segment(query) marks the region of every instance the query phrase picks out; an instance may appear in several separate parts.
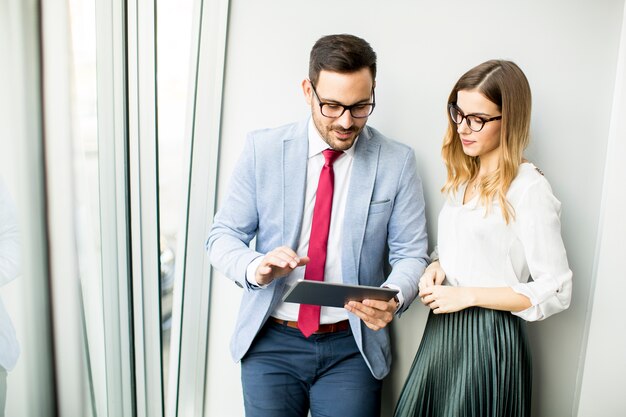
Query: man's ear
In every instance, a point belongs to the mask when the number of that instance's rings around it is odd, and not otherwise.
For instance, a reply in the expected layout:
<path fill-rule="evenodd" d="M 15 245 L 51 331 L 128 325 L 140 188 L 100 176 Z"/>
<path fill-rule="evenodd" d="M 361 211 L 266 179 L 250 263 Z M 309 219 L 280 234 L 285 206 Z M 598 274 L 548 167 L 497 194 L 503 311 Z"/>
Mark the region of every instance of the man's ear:
<path fill-rule="evenodd" d="M 311 105 L 313 91 L 312 93 L 312 88 L 310 80 L 306 79 L 305 78 L 302 82 L 302 88 L 304 95 L 307 104 Z"/>

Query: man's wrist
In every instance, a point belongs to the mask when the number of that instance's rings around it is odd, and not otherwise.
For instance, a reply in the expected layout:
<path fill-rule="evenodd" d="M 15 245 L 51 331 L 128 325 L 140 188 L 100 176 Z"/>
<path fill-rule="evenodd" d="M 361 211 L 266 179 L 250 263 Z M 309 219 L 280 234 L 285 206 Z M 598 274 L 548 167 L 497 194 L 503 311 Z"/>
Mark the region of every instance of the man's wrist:
<path fill-rule="evenodd" d="M 392 300 L 396 303 L 396 307 L 395 312 L 399 310 L 402 305 L 404 298 L 400 289 L 398 286 L 392 284 L 388 285 L 386 284 L 382 286 L 384 287 L 392 289 L 393 289 L 398 291 L 390 301 Z"/>
<path fill-rule="evenodd" d="M 250 288 L 259 289 L 267 287 L 267 285 L 260 284 L 256 279 L 256 271 L 261 262 L 264 257 L 260 256 L 251 261 L 246 270 L 246 280 L 248 283 Z"/>

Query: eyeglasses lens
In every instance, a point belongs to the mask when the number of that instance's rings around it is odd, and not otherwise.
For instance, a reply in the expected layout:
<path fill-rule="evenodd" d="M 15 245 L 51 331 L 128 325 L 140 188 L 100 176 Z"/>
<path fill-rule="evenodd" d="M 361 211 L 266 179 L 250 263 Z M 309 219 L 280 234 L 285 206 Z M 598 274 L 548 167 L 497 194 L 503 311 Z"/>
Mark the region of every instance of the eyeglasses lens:
<path fill-rule="evenodd" d="M 464 118 L 468 126 L 472 131 L 477 132 L 481 130 L 484 124 L 484 121 L 478 117 L 470 115 L 471 116 L 464 116 L 458 108 L 454 106 L 450 106 L 449 110 L 452 121 L 457 124 L 461 124 Z"/>
<path fill-rule="evenodd" d="M 342 116 L 346 109 L 343 105 L 337 105 L 333 104 L 323 103 L 321 107 L 322 113 L 325 116 L 334 118 Z M 352 117 L 357 118 L 364 118 L 369 116 L 372 113 L 374 105 L 370 104 L 361 105 L 350 107 L 349 110 Z"/>

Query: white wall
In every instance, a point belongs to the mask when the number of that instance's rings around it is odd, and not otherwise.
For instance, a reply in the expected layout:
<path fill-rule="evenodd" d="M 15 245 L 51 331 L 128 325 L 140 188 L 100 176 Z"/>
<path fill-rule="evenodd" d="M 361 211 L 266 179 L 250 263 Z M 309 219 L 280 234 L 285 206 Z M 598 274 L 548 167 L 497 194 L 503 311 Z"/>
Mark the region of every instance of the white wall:
<path fill-rule="evenodd" d="M 38 140 L 40 133 L 40 114 L 37 102 L 40 93 L 34 80 L 38 80 L 40 67 L 37 55 L 39 41 L 36 30 L 37 18 L 35 1 L 0 1 L 0 111 L 0 176 L 10 192 L 18 217 L 20 236 L 21 273 L 15 280 L 0 288 L 0 296 L 15 330 L 20 349 L 20 354 L 15 368 L 9 372 L 7 377 L 6 416 L 27 416 L 48 410 L 54 405 L 54 399 L 47 390 L 52 376 L 49 372 L 51 368 L 50 340 L 46 330 L 48 323 L 46 306 L 40 301 L 46 301 L 45 292 L 40 292 L 40 278 L 47 267 L 44 262 L 36 262 L 29 256 L 42 248 L 31 240 L 41 231 L 39 189 L 41 182 L 39 169 L 27 170 L 32 167 L 40 165 Z M 37 165 L 29 165 L 36 161 Z"/>
<path fill-rule="evenodd" d="M 626 401 L 624 397 L 624 388 L 626 384 L 626 335 L 624 331 L 623 316 L 624 310 L 623 297 L 626 292 L 626 282 L 624 278 L 626 263 L 624 252 L 626 245 L 626 223 L 623 212 L 626 205 L 626 194 L 623 182 L 626 177 L 626 166 L 623 162 L 626 157 L 626 132 L 623 128 L 626 124 L 626 27 L 622 27 L 621 42 L 614 101 L 605 170 L 604 189 L 601 208 L 600 229 L 596 261 L 595 286 L 591 308 L 592 313 L 590 323 L 578 413 L 578 417 L 613 416 L 626 416 Z M 624 22 L 626 22 L 626 10 L 624 10 Z"/>
<path fill-rule="evenodd" d="M 431 244 L 436 240 L 436 218 L 443 199 L 438 191 L 446 175 L 440 157 L 440 145 L 445 126 L 445 106 L 449 91 L 462 72 L 491 57 L 515 60 L 527 74 L 533 91 L 533 142 L 526 155 L 544 171 L 563 207 L 563 233 L 575 281 L 574 294 L 570 310 L 529 327 L 534 356 L 533 416 L 571 416 L 577 404 L 577 379 L 585 346 L 584 331 L 592 281 L 603 186 L 603 178 L 624 4 L 623 0 L 585 1 L 558 0 L 517 2 L 452 0 L 440 3 L 425 0 L 385 2 L 370 0 L 320 1 L 306 4 L 285 0 L 267 2 L 231 1 L 220 155 L 218 205 L 224 195 L 231 172 L 249 130 L 280 125 L 306 117 L 309 111 L 302 97 L 300 83 L 307 75 L 309 50 L 317 38 L 325 34 L 347 32 L 366 38 L 378 53 L 377 107 L 369 122 L 384 133 L 412 146 L 416 150 L 419 170 L 424 179 Z M 216 273 L 212 284 L 206 416 L 243 416 L 238 365 L 232 364 L 227 350 L 242 290 Z M 419 343 L 427 312 L 421 305 L 414 305 L 395 325 L 395 366 L 385 385 L 385 414 L 390 413 Z"/>

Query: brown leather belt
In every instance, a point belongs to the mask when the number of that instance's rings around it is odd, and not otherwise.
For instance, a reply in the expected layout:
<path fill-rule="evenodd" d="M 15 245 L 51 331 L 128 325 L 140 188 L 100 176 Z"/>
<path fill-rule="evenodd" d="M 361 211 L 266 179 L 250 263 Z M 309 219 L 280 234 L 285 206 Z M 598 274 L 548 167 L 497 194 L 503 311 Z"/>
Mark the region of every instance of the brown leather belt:
<path fill-rule="evenodd" d="M 348 320 L 344 320 L 336 323 L 326 324 L 320 324 L 319 329 L 313 334 L 318 334 L 331 333 L 348 330 L 350 326 Z M 286 326 L 298 329 L 298 323 L 295 321 L 289 321 L 276 318 L 270 316 L 270 320 L 276 323 Z"/>

